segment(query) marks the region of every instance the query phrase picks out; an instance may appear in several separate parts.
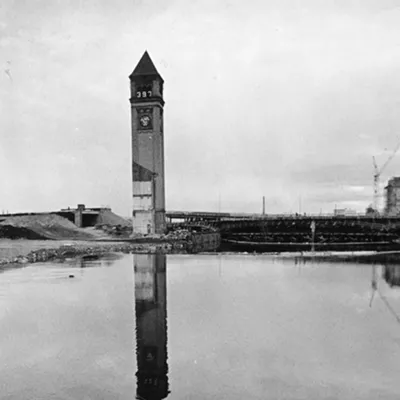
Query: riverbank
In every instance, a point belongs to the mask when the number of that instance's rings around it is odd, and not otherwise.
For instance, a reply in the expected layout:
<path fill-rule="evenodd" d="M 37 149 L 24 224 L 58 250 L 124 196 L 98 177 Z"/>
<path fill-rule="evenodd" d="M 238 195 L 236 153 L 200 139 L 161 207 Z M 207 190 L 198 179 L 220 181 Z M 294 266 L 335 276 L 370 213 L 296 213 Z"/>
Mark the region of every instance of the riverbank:
<path fill-rule="evenodd" d="M 186 232 L 175 231 L 167 235 L 130 238 L 121 239 L 109 238 L 105 238 L 94 240 L 33 240 L 21 239 L 17 240 L 5 239 L 0 240 L 0 265 L 13 264 L 22 264 L 69 258 L 87 255 L 91 256 L 117 252 L 124 253 L 138 253 L 191 254 L 206 251 L 216 251 L 220 243 L 220 236 L 218 232 Z"/>
<path fill-rule="evenodd" d="M 152 243 L 148 242 L 137 243 L 125 241 L 46 241 L 24 240 L 0 240 L 0 266 L 15 264 L 28 264 L 56 260 L 60 261 L 77 257 L 83 257 L 100 256 L 111 253 L 139 253 L 152 254 L 156 253 L 171 254 L 190 254 L 194 252 L 189 250 L 185 241 L 177 241 L 170 243 L 157 241 Z M 392 264 L 400 264 L 400 252 L 370 252 L 313 252 L 257 253 L 241 253 L 233 252 L 221 253 L 227 255 L 247 255 L 251 257 L 264 257 L 294 261 L 299 263 L 328 262 L 346 262 Z M 215 254 L 215 251 L 211 252 L 203 251 L 202 254 Z"/>
<path fill-rule="evenodd" d="M 0 265 L 15 264 L 23 264 L 48 261 L 57 259 L 60 260 L 81 256 L 99 256 L 103 254 L 116 252 L 125 253 L 186 253 L 183 243 L 176 242 L 174 243 L 136 243 L 113 241 L 97 241 L 73 241 L 41 241 L 18 240 L 14 241 L 0 241 Z"/>

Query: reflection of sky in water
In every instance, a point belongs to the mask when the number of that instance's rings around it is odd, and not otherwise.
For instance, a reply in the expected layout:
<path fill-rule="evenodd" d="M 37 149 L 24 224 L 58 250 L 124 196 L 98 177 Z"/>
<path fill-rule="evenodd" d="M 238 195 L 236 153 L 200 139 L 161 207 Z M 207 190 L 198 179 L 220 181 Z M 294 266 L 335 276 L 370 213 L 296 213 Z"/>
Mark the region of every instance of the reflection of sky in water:
<path fill-rule="evenodd" d="M 106 399 L 124 394 L 128 399 L 134 388 L 132 377 L 134 368 L 131 354 L 127 355 L 127 349 L 132 349 L 132 333 L 133 329 L 132 306 L 129 296 L 132 291 L 132 269 L 117 261 L 112 269 L 119 273 L 112 273 L 110 268 L 88 268 L 82 269 L 66 265 L 36 264 L 25 268 L 7 272 L 0 275 L 0 301 L 1 317 L 0 340 L 2 386 L 1 390 L 2 398 L 22 399 L 57 398 L 61 399 L 84 398 Z M 67 278 L 71 273 L 75 275 L 74 279 Z"/>
<path fill-rule="evenodd" d="M 261 256 L 168 256 L 166 270 L 169 384 L 170 399 L 372 399 L 397 399 L 400 392 L 400 327 L 380 297 L 376 296 L 370 309 L 372 267 L 356 264 L 313 264 L 297 265 L 270 260 Z M 91 261 L 92 268 L 81 268 L 78 264 L 39 264 L 0 273 L 0 366 L 2 399 L 40 398 L 81 399 L 133 399 L 136 391 L 136 374 L 134 303 L 133 256 L 127 255 L 110 265 L 97 261 Z M 390 288 L 383 278 L 382 267 L 378 267 L 378 289 L 395 310 L 400 313 L 400 288 Z M 150 299 L 151 278 L 143 265 L 141 281 L 147 289 L 135 294 L 143 300 Z"/>

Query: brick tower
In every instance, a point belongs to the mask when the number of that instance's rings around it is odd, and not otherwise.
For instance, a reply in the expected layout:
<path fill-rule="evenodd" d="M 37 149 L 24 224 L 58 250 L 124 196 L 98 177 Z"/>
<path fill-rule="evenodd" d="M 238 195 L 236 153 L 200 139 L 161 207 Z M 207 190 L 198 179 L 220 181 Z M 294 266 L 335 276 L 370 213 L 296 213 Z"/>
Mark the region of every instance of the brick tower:
<path fill-rule="evenodd" d="M 164 102 L 163 97 L 163 80 L 146 51 L 130 76 L 132 135 L 132 166 L 133 188 L 133 233 L 164 233 L 166 228 L 165 219 L 165 187 L 164 164 L 163 115 Z"/>

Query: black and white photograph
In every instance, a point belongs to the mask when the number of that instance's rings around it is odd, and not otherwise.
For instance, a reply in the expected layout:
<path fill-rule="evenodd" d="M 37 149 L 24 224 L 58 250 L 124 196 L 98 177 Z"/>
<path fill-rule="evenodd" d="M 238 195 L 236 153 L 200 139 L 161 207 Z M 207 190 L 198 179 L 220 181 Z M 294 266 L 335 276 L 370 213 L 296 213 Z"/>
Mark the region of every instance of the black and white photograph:
<path fill-rule="evenodd" d="M 0 400 L 399 400 L 400 390 L 400 0 L 2 0 L 0 10 Z"/>

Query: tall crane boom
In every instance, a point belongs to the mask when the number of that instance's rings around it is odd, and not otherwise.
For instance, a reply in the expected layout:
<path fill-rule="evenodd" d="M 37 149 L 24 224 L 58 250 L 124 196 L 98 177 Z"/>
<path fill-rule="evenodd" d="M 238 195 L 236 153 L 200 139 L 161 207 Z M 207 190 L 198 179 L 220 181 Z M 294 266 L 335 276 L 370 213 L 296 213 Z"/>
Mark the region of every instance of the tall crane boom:
<path fill-rule="evenodd" d="M 374 190 L 373 197 L 373 206 L 374 212 L 377 212 L 378 204 L 378 196 L 379 178 L 380 174 L 374 155 L 373 157 L 374 173 L 373 192 Z"/>
<path fill-rule="evenodd" d="M 381 168 L 378 168 L 375 158 L 374 156 L 373 158 L 374 172 L 374 194 L 373 203 L 374 211 L 377 212 L 378 210 L 378 201 L 379 193 L 378 195 L 379 187 L 379 183 L 380 177 L 383 172 L 393 158 L 396 154 L 400 147 L 400 141 L 392 153 L 388 158 Z"/>
<path fill-rule="evenodd" d="M 399 142 L 396 147 L 392 154 L 389 157 L 382 167 L 380 168 L 379 173 L 379 174 L 383 174 L 382 173 L 387 166 L 393 158 L 399 149 L 400 147 L 400 142 Z"/>

